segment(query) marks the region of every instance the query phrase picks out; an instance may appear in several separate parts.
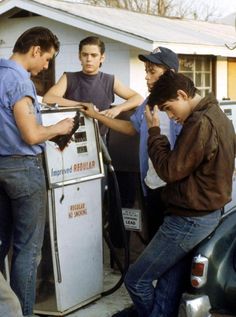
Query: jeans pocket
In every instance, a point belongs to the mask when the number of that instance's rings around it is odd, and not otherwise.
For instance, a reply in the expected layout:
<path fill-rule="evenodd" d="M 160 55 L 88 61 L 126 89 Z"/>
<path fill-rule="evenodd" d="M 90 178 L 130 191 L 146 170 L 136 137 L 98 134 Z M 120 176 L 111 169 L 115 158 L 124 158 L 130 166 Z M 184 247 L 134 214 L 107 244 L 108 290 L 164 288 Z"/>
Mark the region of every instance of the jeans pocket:
<path fill-rule="evenodd" d="M 19 168 L 17 169 L 9 169 L 7 175 L 6 173 L 5 185 L 5 189 L 7 193 L 11 199 L 16 199 L 24 196 L 29 195 L 30 190 L 29 181 L 29 169 L 27 168 Z"/>
<path fill-rule="evenodd" d="M 193 249 L 195 245 L 196 245 L 203 239 L 201 233 L 201 229 L 197 222 L 193 221 L 192 219 L 188 217 L 185 217 L 184 216 L 186 225 L 183 227 L 184 233 L 183 237 L 179 244 L 180 247 L 186 252 L 188 252 Z"/>
<path fill-rule="evenodd" d="M 174 216 L 166 216 L 163 224 L 160 229 L 163 232 L 161 233 L 172 242 L 176 244 L 180 244 L 184 239 L 188 239 L 188 238 L 194 226 L 194 222 L 190 219 L 192 218 L 186 219 L 186 217 Z"/>
<path fill-rule="evenodd" d="M 215 216 L 211 214 L 208 215 L 199 217 L 183 217 L 186 225 L 183 227 L 184 235 L 182 241 L 180 241 L 180 247 L 186 252 L 190 251 L 192 249 L 199 243 L 212 233 L 212 231 L 216 228 L 218 224 L 220 219 L 220 215 L 216 214 Z"/>
<path fill-rule="evenodd" d="M 32 166 L 34 167 L 29 167 L 28 174 L 28 176 L 30 180 L 30 190 L 29 194 L 32 195 L 36 192 L 42 192 L 46 191 L 46 181 L 44 171 L 42 166 Z"/>

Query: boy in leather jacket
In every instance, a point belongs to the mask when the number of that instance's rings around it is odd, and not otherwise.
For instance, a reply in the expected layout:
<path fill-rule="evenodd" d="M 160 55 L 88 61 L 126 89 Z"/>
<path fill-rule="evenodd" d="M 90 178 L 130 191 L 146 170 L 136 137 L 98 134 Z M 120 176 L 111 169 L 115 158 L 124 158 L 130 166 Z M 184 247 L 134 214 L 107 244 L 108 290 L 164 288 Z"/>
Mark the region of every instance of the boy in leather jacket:
<path fill-rule="evenodd" d="M 163 223 L 147 247 L 135 263 L 130 266 L 124 281 L 127 289 L 134 303 L 136 315 L 122 312 L 114 316 L 165 317 L 176 317 L 181 296 L 180 291 L 186 271 L 175 269 L 181 266 L 192 249 L 216 228 L 220 220 L 222 207 L 231 200 L 232 182 L 236 149 L 235 142 L 235 132 L 232 124 L 220 108 L 216 99 L 211 95 L 204 98 L 200 96 L 192 81 L 182 74 L 166 71 L 154 85 L 151 91 L 146 108 L 146 117 L 149 129 L 148 150 L 150 158 L 157 173 L 167 184 L 162 192 L 162 196 L 167 206 Z M 158 113 L 159 109 L 166 112 L 170 118 L 183 125 L 182 129 L 172 150 L 166 136 L 162 134 Z M 172 292 L 171 301 L 168 292 L 170 288 Z"/>

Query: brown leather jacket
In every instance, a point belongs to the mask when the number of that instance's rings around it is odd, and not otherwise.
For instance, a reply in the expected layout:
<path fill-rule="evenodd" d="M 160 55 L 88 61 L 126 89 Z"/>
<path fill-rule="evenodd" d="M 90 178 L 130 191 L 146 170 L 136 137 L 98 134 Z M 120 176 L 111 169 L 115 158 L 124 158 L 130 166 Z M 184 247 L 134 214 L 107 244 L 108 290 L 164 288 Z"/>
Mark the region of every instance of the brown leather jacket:
<path fill-rule="evenodd" d="M 167 184 L 163 192 L 163 200 L 167 203 L 168 207 L 167 212 L 178 215 L 191 216 L 199 216 L 221 208 L 231 200 L 232 184 L 236 150 L 236 140 L 234 128 L 231 122 L 220 108 L 216 99 L 212 95 L 203 98 L 185 122 L 173 150 L 170 150 L 170 145 L 166 136 L 162 135 L 159 127 L 149 128 L 148 149 L 149 155 L 158 174 Z"/>

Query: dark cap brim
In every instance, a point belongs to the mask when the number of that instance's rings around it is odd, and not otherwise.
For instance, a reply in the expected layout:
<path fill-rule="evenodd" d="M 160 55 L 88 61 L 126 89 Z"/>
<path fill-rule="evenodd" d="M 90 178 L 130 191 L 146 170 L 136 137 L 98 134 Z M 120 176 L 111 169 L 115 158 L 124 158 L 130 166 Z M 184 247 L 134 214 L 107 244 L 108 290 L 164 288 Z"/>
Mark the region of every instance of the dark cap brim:
<path fill-rule="evenodd" d="M 146 62 L 148 61 L 152 63 L 157 65 L 161 65 L 166 66 L 162 61 L 155 56 L 151 54 L 147 55 L 143 55 L 141 54 L 139 55 L 138 56 L 138 57 L 141 61 Z"/>

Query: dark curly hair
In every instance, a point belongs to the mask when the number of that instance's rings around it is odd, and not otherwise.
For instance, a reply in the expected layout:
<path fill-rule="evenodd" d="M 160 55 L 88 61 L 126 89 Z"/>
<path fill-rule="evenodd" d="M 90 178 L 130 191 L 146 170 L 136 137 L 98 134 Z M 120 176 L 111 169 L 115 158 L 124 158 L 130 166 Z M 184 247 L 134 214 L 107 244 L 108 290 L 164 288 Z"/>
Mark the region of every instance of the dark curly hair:
<path fill-rule="evenodd" d="M 161 111 L 163 105 L 166 101 L 171 100 L 177 99 L 177 94 L 178 90 L 182 90 L 190 97 L 194 97 L 198 90 L 194 85 L 192 80 L 186 76 L 180 73 L 176 73 L 168 69 L 155 83 L 151 90 L 150 94 L 148 98 L 148 103 L 151 109 L 157 104 Z"/>

